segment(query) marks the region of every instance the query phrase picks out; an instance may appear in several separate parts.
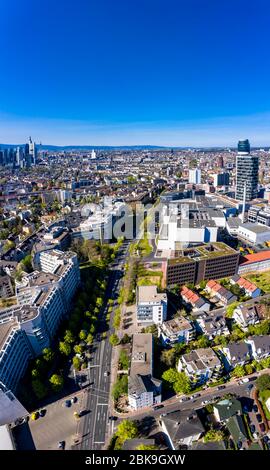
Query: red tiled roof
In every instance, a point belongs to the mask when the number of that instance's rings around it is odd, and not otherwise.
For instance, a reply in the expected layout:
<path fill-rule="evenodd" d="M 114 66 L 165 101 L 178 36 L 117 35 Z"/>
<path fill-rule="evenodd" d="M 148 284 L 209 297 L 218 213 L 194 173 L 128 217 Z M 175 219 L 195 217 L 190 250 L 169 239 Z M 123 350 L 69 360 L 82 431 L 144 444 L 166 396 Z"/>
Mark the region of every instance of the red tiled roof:
<path fill-rule="evenodd" d="M 241 258 L 240 263 L 240 265 L 245 265 L 262 261 L 269 260 L 270 260 L 270 250 L 266 250 L 261 252 L 247 255 Z"/>

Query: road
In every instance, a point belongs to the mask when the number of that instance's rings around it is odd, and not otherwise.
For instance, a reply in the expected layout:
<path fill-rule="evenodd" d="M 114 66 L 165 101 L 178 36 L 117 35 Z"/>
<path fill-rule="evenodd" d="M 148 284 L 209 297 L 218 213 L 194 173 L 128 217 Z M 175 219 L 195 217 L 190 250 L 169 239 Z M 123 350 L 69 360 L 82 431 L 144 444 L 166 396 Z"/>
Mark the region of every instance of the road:
<path fill-rule="evenodd" d="M 90 386 L 85 389 L 85 406 L 86 414 L 81 418 L 79 434 L 81 435 L 81 443 L 77 448 L 84 450 L 99 450 L 103 448 L 106 440 L 106 436 L 110 422 L 108 418 L 109 401 L 112 352 L 112 347 L 109 341 L 109 337 L 113 332 L 113 313 L 111 315 L 109 329 L 107 330 L 106 321 L 106 316 L 108 312 L 108 299 L 117 299 L 121 283 L 122 269 L 128 255 L 129 242 L 124 242 L 116 258 L 114 265 L 111 269 L 108 281 L 108 284 L 105 295 L 105 302 L 99 323 L 96 338 L 93 345 L 93 355 L 88 367 L 89 381 Z M 108 330 L 106 339 L 98 338 L 99 334 Z M 114 305 L 113 310 L 117 307 Z"/>

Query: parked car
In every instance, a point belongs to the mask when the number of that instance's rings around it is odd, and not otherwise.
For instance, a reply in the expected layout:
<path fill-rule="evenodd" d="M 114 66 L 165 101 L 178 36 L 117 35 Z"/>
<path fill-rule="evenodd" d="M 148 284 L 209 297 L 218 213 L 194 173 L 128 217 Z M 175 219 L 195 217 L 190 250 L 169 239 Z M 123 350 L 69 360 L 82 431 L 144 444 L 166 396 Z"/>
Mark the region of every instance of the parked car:
<path fill-rule="evenodd" d="M 64 401 L 63 406 L 68 407 L 72 406 L 71 405 L 71 400 L 67 399 L 69 400 L 65 400 L 65 403 Z"/>
<path fill-rule="evenodd" d="M 265 425 L 264 423 L 261 423 L 259 424 L 260 430 L 263 434 L 266 430 Z"/>
<path fill-rule="evenodd" d="M 44 417 L 46 413 L 46 409 L 42 409 L 38 411 L 40 412 L 39 413 L 40 417 Z"/>
<path fill-rule="evenodd" d="M 110 373 L 109 371 L 105 371 L 104 374 L 105 377 L 107 377 L 111 374 Z"/>
<path fill-rule="evenodd" d="M 209 403 L 209 401 L 207 400 L 205 400 L 201 402 L 203 403 L 201 404 L 205 405 Z"/>
<path fill-rule="evenodd" d="M 254 412 L 258 412 L 258 408 L 256 404 L 253 405 L 253 410 Z"/>
<path fill-rule="evenodd" d="M 157 410 L 164 407 L 165 406 L 161 404 L 159 405 L 155 405 L 153 406 L 153 410 Z"/>
<path fill-rule="evenodd" d="M 31 415 L 31 419 L 33 420 L 37 420 L 39 417 L 39 413 L 37 410 L 35 413 L 34 411 Z"/>
<path fill-rule="evenodd" d="M 251 424 L 250 426 L 250 430 L 252 434 L 256 431 L 255 425 Z"/>
<path fill-rule="evenodd" d="M 218 390 L 222 390 L 226 388 L 226 386 L 225 385 L 221 385 L 217 387 Z"/>
<path fill-rule="evenodd" d="M 187 396 L 184 396 L 180 398 L 180 402 L 185 402 L 190 400 L 191 398 Z"/>
<path fill-rule="evenodd" d="M 258 422 L 261 422 L 262 420 L 261 414 L 259 413 L 257 413 L 256 416 Z"/>
<path fill-rule="evenodd" d="M 71 401 L 72 401 L 73 405 L 74 404 L 78 401 L 78 398 L 75 396 L 74 396 Z"/>

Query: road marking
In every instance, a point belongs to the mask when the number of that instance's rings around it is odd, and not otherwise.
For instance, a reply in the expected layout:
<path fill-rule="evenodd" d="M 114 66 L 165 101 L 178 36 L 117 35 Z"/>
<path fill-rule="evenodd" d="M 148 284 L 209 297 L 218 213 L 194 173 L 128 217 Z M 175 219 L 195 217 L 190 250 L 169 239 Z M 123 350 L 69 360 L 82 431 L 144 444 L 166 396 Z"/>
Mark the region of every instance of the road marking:
<path fill-rule="evenodd" d="M 98 403 L 97 406 L 108 406 L 108 403 Z"/>
<path fill-rule="evenodd" d="M 94 444 L 105 444 L 105 441 L 100 442 L 102 441 L 94 441 Z"/>

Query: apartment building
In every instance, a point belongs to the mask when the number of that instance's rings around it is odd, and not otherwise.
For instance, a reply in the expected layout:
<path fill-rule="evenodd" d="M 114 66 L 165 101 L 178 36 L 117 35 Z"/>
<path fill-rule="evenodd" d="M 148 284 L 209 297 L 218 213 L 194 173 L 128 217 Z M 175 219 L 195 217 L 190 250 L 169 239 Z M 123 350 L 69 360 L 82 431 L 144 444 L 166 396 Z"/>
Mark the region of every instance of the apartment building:
<path fill-rule="evenodd" d="M 180 291 L 180 294 L 184 302 L 187 306 L 190 306 L 193 312 L 204 311 L 209 311 L 210 309 L 210 304 L 202 297 L 185 286 L 184 285 Z"/>
<path fill-rule="evenodd" d="M 261 319 L 263 319 L 262 314 L 262 305 L 239 305 L 234 311 L 232 317 L 236 324 L 241 328 L 245 330 L 246 329 L 251 325 L 254 325 L 260 322 Z"/>
<path fill-rule="evenodd" d="M 261 289 L 259 288 L 253 283 L 236 274 L 236 275 L 231 278 L 230 281 L 231 284 L 237 284 L 240 288 L 244 290 L 246 295 L 255 298 L 261 295 Z"/>
<path fill-rule="evenodd" d="M 270 356 L 270 337 L 267 335 L 260 335 L 262 336 L 257 336 L 249 337 L 249 338 L 245 340 L 246 344 L 249 346 L 250 350 L 250 356 L 254 359 L 258 361 L 268 357 Z"/>
<path fill-rule="evenodd" d="M 137 301 L 136 305 L 137 311 L 137 321 L 139 325 L 150 324 L 161 324 L 166 320 L 167 316 L 167 294 L 157 292 L 157 286 L 137 286 Z"/>
<path fill-rule="evenodd" d="M 220 360 L 212 348 L 200 348 L 192 351 L 190 353 L 184 354 L 180 357 L 177 368 L 179 372 L 184 372 L 190 379 L 194 384 L 201 384 L 206 382 L 209 380 L 217 380 L 220 376 L 222 372 L 222 364 Z"/>
<path fill-rule="evenodd" d="M 204 334 L 209 340 L 213 340 L 217 336 L 228 336 L 230 333 L 226 321 L 226 316 L 225 318 L 226 312 L 222 309 L 218 309 L 210 312 L 199 312 L 195 314 L 195 324 L 196 328 L 200 334 Z"/>
<path fill-rule="evenodd" d="M 214 297 L 215 297 L 225 306 L 237 301 L 237 297 L 233 294 L 227 289 L 223 286 L 214 280 L 210 280 L 206 285 L 205 289 L 208 293 Z"/>
<path fill-rule="evenodd" d="M 221 351 L 223 355 L 223 360 L 226 370 L 232 370 L 237 365 L 244 365 L 249 362 L 251 358 L 250 353 L 250 351 L 248 345 L 243 341 L 238 343 L 234 343 L 222 348 Z"/>
<path fill-rule="evenodd" d="M 164 322 L 158 326 L 158 334 L 161 339 L 164 346 L 168 345 L 172 345 L 178 343 L 183 343 L 187 344 L 195 338 L 195 329 L 193 323 L 182 315 L 171 320 Z"/>
<path fill-rule="evenodd" d="M 160 380 L 153 378 L 153 339 L 152 334 L 134 334 L 133 337 L 131 363 L 128 381 L 128 399 L 130 408 L 136 410 L 154 405 L 161 402 L 161 389 L 162 383 Z"/>

